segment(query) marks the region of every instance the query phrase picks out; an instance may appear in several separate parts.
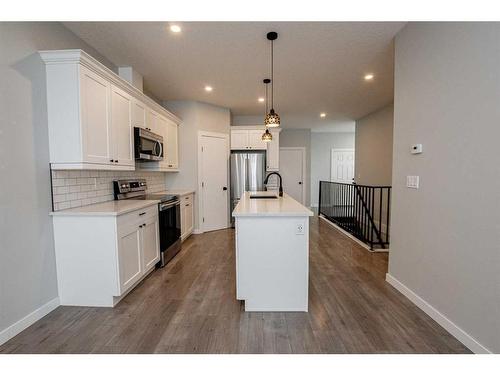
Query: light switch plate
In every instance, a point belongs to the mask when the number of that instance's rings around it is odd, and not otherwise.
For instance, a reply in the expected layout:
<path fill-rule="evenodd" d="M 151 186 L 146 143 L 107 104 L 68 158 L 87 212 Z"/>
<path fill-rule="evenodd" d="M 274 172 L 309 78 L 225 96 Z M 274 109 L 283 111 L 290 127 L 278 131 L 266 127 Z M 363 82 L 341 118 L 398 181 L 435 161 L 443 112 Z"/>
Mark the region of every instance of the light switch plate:
<path fill-rule="evenodd" d="M 409 188 L 419 189 L 419 176 L 407 176 L 406 186 Z"/>

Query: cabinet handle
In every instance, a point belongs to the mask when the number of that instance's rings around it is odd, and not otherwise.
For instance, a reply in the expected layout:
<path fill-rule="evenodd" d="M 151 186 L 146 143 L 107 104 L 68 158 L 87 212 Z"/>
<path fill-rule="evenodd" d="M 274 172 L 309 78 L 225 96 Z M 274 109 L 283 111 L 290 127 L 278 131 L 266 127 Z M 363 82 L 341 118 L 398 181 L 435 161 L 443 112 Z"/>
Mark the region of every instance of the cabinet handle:
<path fill-rule="evenodd" d="M 168 167 L 173 167 L 173 165 L 169 164 Z"/>
<path fill-rule="evenodd" d="M 143 226 L 144 228 L 146 225 L 146 223 L 144 223 Z"/>
<path fill-rule="evenodd" d="M 114 159 L 110 159 L 110 162 L 114 162 Z"/>
<path fill-rule="evenodd" d="M 139 225 L 139 228 L 142 228 L 143 225 Z"/>
<path fill-rule="evenodd" d="M 141 213 L 138 215 L 141 216 L 147 213 L 145 212 Z"/>
<path fill-rule="evenodd" d="M 191 206 L 189 204 L 185 204 L 185 207 Z"/>
<path fill-rule="evenodd" d="M 116 160 L 115 159 L 115 163 L 118 163 L 120 161 Z"/>

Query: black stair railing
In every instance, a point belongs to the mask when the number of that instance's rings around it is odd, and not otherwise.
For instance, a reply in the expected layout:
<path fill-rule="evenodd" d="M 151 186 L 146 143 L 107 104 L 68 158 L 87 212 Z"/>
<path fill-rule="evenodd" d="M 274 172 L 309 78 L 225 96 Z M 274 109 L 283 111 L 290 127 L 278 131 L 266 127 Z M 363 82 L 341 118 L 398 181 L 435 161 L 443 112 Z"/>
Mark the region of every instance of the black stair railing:
<path fill-rule="evenodd" d="M 374 186 L 343 183 L 324 181 L 320 181 L 319 194 L 319 203 L 318 214 L 350 233 L 357 238 L 369 245 L 371 249 L 378 248 L 385 249 L 388 247 L 390 239 L 390 212 L 391 186 Z"/>

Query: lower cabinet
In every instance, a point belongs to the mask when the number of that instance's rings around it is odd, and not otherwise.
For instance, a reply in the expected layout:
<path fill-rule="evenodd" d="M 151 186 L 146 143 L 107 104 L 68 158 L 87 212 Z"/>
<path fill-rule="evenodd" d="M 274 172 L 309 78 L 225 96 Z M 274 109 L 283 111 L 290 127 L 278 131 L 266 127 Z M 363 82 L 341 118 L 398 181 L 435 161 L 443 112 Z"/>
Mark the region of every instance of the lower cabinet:
<path fill-rule="evenodd" d="M 79 214 L 67 215 L 54 213 L 53 217 L 59 297 L 61 305 L 113 307 L 137 284 L 154 269 L 155 265 L 160 260 L 158 209 L 156 204 L 121 215 L 99 215 Z"/>
<path fill-rule="evenodd" d="M 193 232 L 194 224 L 194 206 L 193 208 L 194 201 L 194 195 L 192 193 L 181 197 L 181 240 L 183 241 Z"/>

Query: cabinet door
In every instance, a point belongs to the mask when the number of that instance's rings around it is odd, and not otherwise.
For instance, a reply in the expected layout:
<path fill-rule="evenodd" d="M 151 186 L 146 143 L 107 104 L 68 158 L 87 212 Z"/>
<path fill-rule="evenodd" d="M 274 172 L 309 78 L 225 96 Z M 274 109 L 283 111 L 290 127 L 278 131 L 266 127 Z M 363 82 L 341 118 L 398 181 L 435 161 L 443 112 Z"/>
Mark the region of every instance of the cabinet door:
<path fill-rule="evenodd" d="M 146 110 L 146 129 L 155 133 L 159 134 L 157 122 L 158 114 L 152 110 L 148 108 Z"/>
<path fill-rule="evenodd" d="M 248 149 L 248 130 L 231 130 L 231 149 L 234 150 L 243 150 Z"/>
<path fill-rule="evenodd" d="M 110 125 L 110 102 L 109 98 L 110 94 L 110 85 L 108 81 L 92 72 L 85 67 L 81 67 L 80 73 L 81 109 L 83 144 L 83 159 L 85 162 L 102 164 L 111 164 L 111 141 L 110 136 L 111 132 Z"/>
<path fill-rule="evenodd" d="M 181 211 L 180 209 L 181 219 L 181 238 L 185 238 L 184 237 L 187 231 L 187 225 L 186 221 L 187 213 L 186 213 L 188 206 L 187 208 L 186 203 L 183 202 L 181 205 Z"/>
<path fill-rule="evenodd" d="M 142 102 L 135 100 L 134 101 L 132 108 L 132 128 L 137 127 L 144 128 L 145 130 L 146 126 L 146 107 Z"/>
<path fill-rule="evenodd" d="M 142 252 L 143 256 L 144 272 L 150 270 L 158 262 L 160 258 L 159 239 L 158 216 L 149 219 L 144 223 L 141 229 L 142 241 Z"/>
<path fill-rule="evenodd" d="M 112 142 L 111 149 L 112 151 L 111 158 L 116 165 L 134 166 L 133 149 L 133 138 L 131 122 L 132 98 L 126 93 L 113 85 L 111 85 L 111 138 Z"/>
<path fill-rule="evenodd" d="M 171 121 L 167 121 L 167 143 L 168 167 L 176 169 L 179 167 L 178 158 L 178 125 Z"/>
<path fill-rule="evenodd" d="M 270 130 L 273 138 L 272 141 L 267 143 L 267 152 L 266 154 L 267 164 L 266 171 L 279 171 L 279 131 Z"/>
<path fill-rule="evenodd" d="M 185 228 L 186 226 L 185 232 L 186 234 L 192 232 L 194 228 L 194 217 L 193 204 L 193 200 L 192 198 L 190 202 L 185 204 Z"/>
<path fill-rule="evenodd" d="M 249 149 L 252 149 L 263 150 L 267 149 L 267 143 L 263 141 L 262 140 L 262 136 L 265 131 L 266 130 L 249 130 L 248 133 L 248 143 Z"/>
<path fill-rule="evenodd" d="M 132 286 L 136 282 L 140 279 L 143 273 L 141 250 L 141 229 L 138 225 L 128 226 L 128 229 L 123 231 L 119 236 L 118 251 L 119 272 L 120 282 L 119 281 L 120 288 L 120 294 L 122 294 Z"/>

